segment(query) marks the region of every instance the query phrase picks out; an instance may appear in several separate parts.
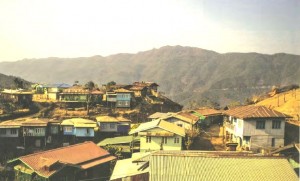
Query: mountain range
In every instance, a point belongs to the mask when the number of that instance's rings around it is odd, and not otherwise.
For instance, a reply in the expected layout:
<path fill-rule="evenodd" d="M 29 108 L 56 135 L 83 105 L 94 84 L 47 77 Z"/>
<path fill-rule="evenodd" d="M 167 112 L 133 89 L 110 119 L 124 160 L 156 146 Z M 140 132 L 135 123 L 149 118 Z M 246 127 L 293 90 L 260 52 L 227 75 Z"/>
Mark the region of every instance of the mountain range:
<path fill-rule="evenodd" d="M 112 81 L 122 84 L 132 83 L 136 81 L 153 81 L 160 85 L 159 90 L 172 99 L 186 106 L 192 105 L 194 103 L 201 105 L 210 105 L 218 103 L 222 106 L 230 103 L 236 101 L 244 102 L 247 98 L 254 94 L 259 94 L 274 86 L 293 84 L 300 84 L 300 56 L 291 54 L 281 53 L 271 55 L 255 53 L 229 53 L 221 54 L 216 52 L 194 47 L 172 46 L 165 46 L 158 49 L 154 49 L 133 54 L 121 53 L 105 57 L 101 56 L 84 57 L 76 58 L 59 58 L 53 57 L 37 59 L 26 59 L 14 62 L 0 62 L 0 73 L 22 77 L 27 80 L 38 83 L 67 83 L 71 84 L 78 80 L 82 85 L 91 80 L 100 85 Z"/>

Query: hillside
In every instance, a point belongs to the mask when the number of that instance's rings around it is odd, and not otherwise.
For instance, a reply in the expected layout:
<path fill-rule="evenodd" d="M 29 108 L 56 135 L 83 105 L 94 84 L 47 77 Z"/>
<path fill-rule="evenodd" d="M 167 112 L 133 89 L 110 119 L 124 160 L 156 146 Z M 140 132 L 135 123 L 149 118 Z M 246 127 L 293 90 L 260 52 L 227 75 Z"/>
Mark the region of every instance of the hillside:
<path fill-rule="evenodd" d="M 257 103 L 257 105 L 263 105 L 265 106 L 292 116 L 293 116 L 293 120 L 300 121 L 300 89 L 295 89 L 297 90 L 291 90 L 287 92 L 282 92 L 284 93 L 277 94 L 272 97 L 265 99 Z"/>
<path fill-rule="evenodd" d="M 244 102 L 246 98 L 254 94 L 259 94 L 268 90 L 274 85 L 300 84 L 300 56 L 281 53 L 279 54 L 269 55 L 254 53 L 229 53 L 223 54 L 198 48 L 177 46 L 166 46 L 161 48 L 132 54 L 118 54 L 105 57 L 99 56 L 75 58 L 60 58 L 26 59 L 15 62 L 4 62 L 0 63 L 0 72 L 6 74 L 18 76 L 34 82 L 47 83 L 52 83 L 63 82 L 72 84 L 76 80 L 83 84 L 91 80 L 100 85 L 112 80 L 122 84 L 131 83 L 137 81 L 152 81 L 156 82 L 160 85 L 159 90 L 163 92 L 173 100 L 187 106 L 194 100 L 201 105 L 212 105 L 214 101 L 224 105 L 234 101 L 239 101 Z"/>
<path fill-rule="evenodd" d="M 14 89 L 17 88 L 15 83 L 15 79 L 18 77 L 10 76 L 8 76 L 0 73 L 0 89 L 6 88 L 10 88 Z M 24 88 L 29 88 L 31 84 L 31 83 L 23 79 L 19 78 L 17 79 L 21 80 L 23 82 Z"/>

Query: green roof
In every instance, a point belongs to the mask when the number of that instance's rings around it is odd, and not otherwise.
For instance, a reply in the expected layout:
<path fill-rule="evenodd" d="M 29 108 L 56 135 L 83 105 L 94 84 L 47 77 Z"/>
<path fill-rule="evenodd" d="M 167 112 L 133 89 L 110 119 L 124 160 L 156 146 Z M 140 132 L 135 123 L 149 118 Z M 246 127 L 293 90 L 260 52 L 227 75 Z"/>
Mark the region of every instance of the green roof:
<path fill-rule="evenodd" d="M 97 146 L 101 146 L 112 145 L 121 144 L 128 143 L 128 144 L 132 142 L 133 141 L 139 141 L 139 137 L 134 137 L 133 139 L 133 136 L 119 136 L 121 137 L 107 138 L 98 143 Z"/>

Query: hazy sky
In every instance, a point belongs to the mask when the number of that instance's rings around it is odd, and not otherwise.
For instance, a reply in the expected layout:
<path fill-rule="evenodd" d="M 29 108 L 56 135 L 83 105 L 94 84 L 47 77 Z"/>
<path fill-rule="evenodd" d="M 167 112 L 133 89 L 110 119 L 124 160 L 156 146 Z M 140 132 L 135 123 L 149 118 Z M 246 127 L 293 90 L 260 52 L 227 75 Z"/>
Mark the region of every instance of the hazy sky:
<path fill-rule="evenodd" d="M 300 54 L 300 0 L 184 0 L 180 1 L 172 0 L 151 0 L 147 1 L 141 0 L 81 0 L 0 0 L 0 61 L 14 61 L 26 58 L 64 57 L 74 57 L 100 55 L 105 56 L 118 53 L 134 53 L 168 45 L 175 45 L 190 46 L 213 50 L 221 53 L 230 52 L 255 52 L 271 54 L 281 52 Z"/>

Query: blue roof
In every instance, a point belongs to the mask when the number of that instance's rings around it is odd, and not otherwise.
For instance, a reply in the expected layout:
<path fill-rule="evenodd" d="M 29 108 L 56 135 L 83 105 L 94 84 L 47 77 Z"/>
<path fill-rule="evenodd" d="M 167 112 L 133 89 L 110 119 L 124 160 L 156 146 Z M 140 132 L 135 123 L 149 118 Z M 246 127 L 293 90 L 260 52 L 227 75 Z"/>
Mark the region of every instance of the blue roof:
<path fill-rule="evenodd" d="M 71 87 L 71 85 L 64 83 L 59 83 L 55 84 L 49 84 L 43 86 L 48 88 L 51 87 L 63 88 L 67 88 Z"/>

